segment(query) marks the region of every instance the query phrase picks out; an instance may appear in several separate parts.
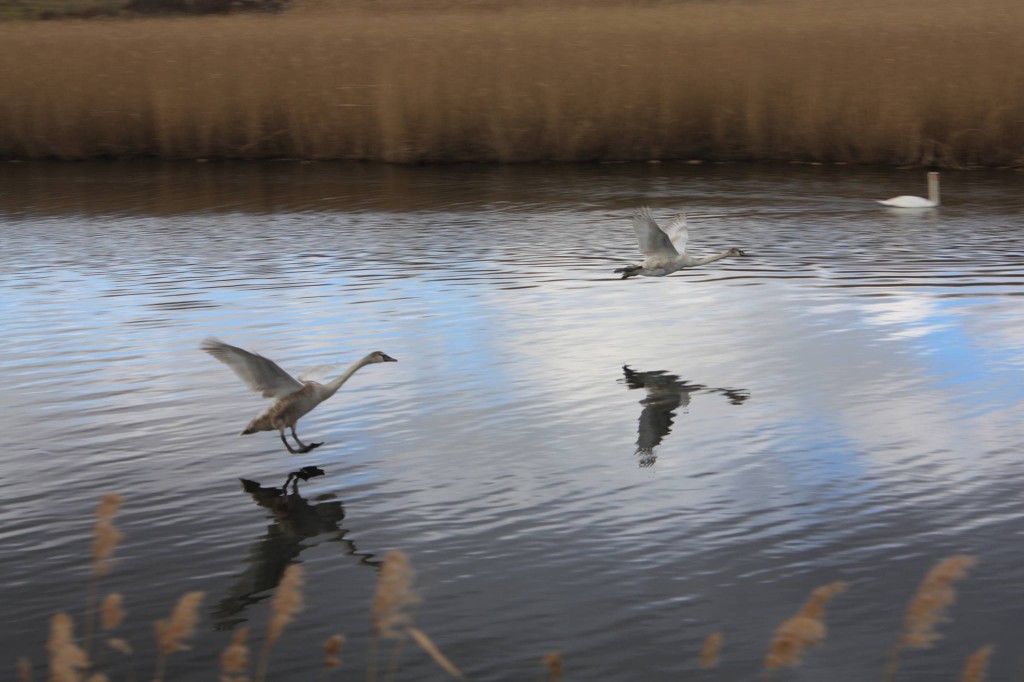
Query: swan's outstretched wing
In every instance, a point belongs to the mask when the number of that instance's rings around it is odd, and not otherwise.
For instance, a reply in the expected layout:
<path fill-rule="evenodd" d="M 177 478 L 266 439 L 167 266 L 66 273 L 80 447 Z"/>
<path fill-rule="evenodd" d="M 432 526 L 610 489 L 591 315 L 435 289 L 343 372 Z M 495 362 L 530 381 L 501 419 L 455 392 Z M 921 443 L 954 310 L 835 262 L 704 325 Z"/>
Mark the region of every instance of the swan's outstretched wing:
<path fill-rule="evenodd" d="M 681 254 L 685 252 L 688 239 L 688 231 L 686 214 L 685 212 L 678 215 L 671 220 L 664 229 L 665 234 L 666 233 L 676 250 Z"/>
<path fill-rule="evenodd" d="M 298 376 L 299 381 L 316 381 L 323 382 L 325 378 L 332 373 L 336 374 L 339 366 L 337 362 L 330 364 L 323 364 L 312 367 L 301 372 Z"/>
<path fill-rule="evenodd" d="M 647 207 L 643 207 L 636 212 L 633 217 L 633 226 L 636 233 L 640 252 L 647 256 L 677 256 L 678 252 L 667 235 L 659 227 Z"/>
<path fill-rule="evenodd" d="M 302 389 L 303 385 L 272 361 L 264 357 L 225 343 L 213 338 L 208 338 L 201 343 L 201 349 L 230 367 L 252 391 L 261 393 L 265 398 L 278 398 Z"/>
<path fill-rule="evenodd" d="M 651 454 L 653 451 L 670 432 L 674 421 L 675 413 L 681 402 L 680 395 L 665 394 L 657 397 L 649 397 L 641 402 L 644 406 L 638 422 L 637 454 Z"/>

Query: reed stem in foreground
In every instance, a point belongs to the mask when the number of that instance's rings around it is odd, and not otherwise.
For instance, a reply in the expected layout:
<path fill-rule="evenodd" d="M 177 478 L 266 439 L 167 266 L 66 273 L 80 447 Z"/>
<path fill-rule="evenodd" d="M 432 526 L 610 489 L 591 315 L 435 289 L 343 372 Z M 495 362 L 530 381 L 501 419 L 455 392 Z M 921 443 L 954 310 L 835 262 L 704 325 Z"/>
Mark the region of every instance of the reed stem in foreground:
<path fill-rule="evenodd" d="M 111 571 L 114 565 L 113 555 L 123 536 L 114 523 L 114 518 L 119 510 L 123 500 L 121 495 L 112 493 L 103 496 L 97 509 L 97 520 L 94 526 L 94 536 L 91 554 L 91 563 L 92 569 L 87 593 L 86 604 L 84 646 L 87 654 L 92 655 L 92 641 L 95 628 L 99 580 Z"/>
<path fill-rule="evenodd" d="M 241 682 L 248 679 L 246 675 L 250 658 L 250 652 L 247 642 L 249 631 L 249 627 L 241 627 L 235 632 L 231 641 L 221 654 L 220 662 L 221 668 L 221 682 Z"/>
<path fill-rule="evenodd" d="M 33 678 L 33 673 L 31 661 L 29 658 L 23 656 L 18 658 L 16 666 L 16 673 L 18 682 L 32 682 Z"/>
<path fill-rule="evenodd" d="M 256 681 L 261 682 L 265 681 L 269 662 L 269 657 L 271 649 L 288 624 L 293 621 L 296 614 L 304 608 L 304 604 L 301 589 L 303 582 L 303 571 L 301 566 L 297 564 L 292 564 L 287 567 L 277 588 L 277 592 L 271 605 L 271 616 L 266 636 L 261 651 L 256 674 Z"/>
<path fill-rule="evenodd" d="M 699 663 L 700 670 L 707 670 L 717 667 L 721 646 L 724 640 L 724 634 L 720 632 L 716 632 L 707 636 L 704 642 L 700 656 Z"/>
<path fill-rule="evenodd" d="M 162 682 L 166 672 L 167 658 L 171 654 L 188 648 L 184 641 L 192 636 L 199 618 L 198 611 L 205 594 L 202 590 L 185 593 L 178 601 L 168 619 L 160 620 L 155 625 L 158 648 L 158 654 L 156 666 L 153 678 L 155 682 Z"/>
<path fill-rule="evenodd" d="M 410 637 L 441 667 L 456 679 L 464 679 L 460 670 L 447 658 L 424 632 L 414 627 L 411 609 L 423 601 L 413 587 L 415 573 L 405 552 L 395 550 L 386 554 L 381 570 L 371 612 L 373 628 L 373 635 L 367 673 L 368 680 L 376 680 L 376 656 L 378 639 L 385 638 L 397 640 L 388 674 L 393 674 L 396 668 L 401 645 L 406 637 Z"/>
<path fill-rule="evenodd" d="M 50 664 L 50 682 L 79 682 L 81 673 L 89 668 L 89 658 L 86 652 L 75 643 L 72 618 L 67 613 L 57 613 L 51 620 L 51 631 L 47 646 Z"/>
<path fill-rule="evenodd" d="M 885 673 L 885 681 L 891 682 L 895 679 L 903 650 L 907 648 L 928 649 L 942 636 L 936 630 L 937 626 L 946 619 L 946 609 L 956 601 L 956 592 L 953 586 L 955 582 L 965 577 L 969 569 L 975 565 L 976 559 L 967 555 L 954 555 L 941 560 L 927 573 L 906 610 L 904 616 L 904 624 L 902 634 L 891 650 L 888 658 Z"/>
<path fill-rule="evenodd" d="M 551 651 L 544 655 L 541 662 L 545 665 L 550 682 L 560 682 L 563 677 L 563 660 L 559 651 Z"/>

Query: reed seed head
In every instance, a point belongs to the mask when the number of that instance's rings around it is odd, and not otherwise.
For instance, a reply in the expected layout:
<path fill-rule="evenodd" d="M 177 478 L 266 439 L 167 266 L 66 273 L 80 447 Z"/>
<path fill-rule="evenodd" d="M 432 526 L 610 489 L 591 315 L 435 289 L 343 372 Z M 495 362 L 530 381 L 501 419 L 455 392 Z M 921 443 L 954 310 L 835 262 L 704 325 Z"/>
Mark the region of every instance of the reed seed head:
<path fill-rule="evenodd" d="M 50 682 L 80 682 L 80 672 L 88 667 L 89 661 L 87 653 L 76 644 L 74 636 L 72 619 L 67 613 L 57 613 L 51 620 L 51 630 L 47 646 L 50 663 Z"/>
<path fill-rule="evenodd" d="M 945 619 L 945 609 L 955 602 L 956 594 L 953 584 L 967 575 L 967 571 L 977 562 L 973 557 L 966 555 L 955 555 L 942 560 L 931 569 L 923 580 L 905 613 L 903 634 L 899 642 L 899 647 L 928 648 L 941 636 L 934 629 Z"/>
<path fill-rule="evenodd" d="M 405 629 L 412 624 L 412 617 L 408 610 L 413 606 L 420 603 L 421 599 L 413 590 L 414 572 L 406 554 L 398 549 L 387 553 L 382 566 L 372 608 L 372 618 L 375 635 L 391 638 L 400 638 L 404 636 Z"/>
<path fill-rule="evenodd" d="M 124 621 L 125 613 L 122 607 L 123 599 L 122 595 L 118 593 L 109 593 L 100 606 L 101 626 L 104 631 L 109 631 L 119 626 Z"/>
<path fill-rule="evenodd" d="M 266 646 L 272 646 L 295 616 L 304 606 L 301 588 L 303 584 L 303 574 L 302 567 L 297 564 L 291 564 L 286 569 L 278 587 L 276 594 L 271 606 L 272 613 L 267 635 Z"/>
<path fill-rule="evenodd" d="M 92 549 L 92 563 L 94 576 L 101 577 L 109 572 L 113 566 L 112 556 L 123 535 L 114 525 L 113 520 L 119 509 L 123 499 L 120 495 L 111 493 L 104 496 L 97 509 L 97 520 L 94 526 L 94 539 Z"/>
<path fill-rule="evenodd" d="M 994 650 L 993 645 L 987 645 L 980 648 L 976 651 L 966 660 L 960 680 L 963 682 L 984 682 L 987 676 L 990 659 Z"/>
<path fill-rule="evenodd" d="M 346 639 L 345 635 L 339 634 L 335 634 L 328 638 L 324 647 L 324 668 L 335 668 L 341 666 L 340 652 Z"/>
<path fill-rule="evenodd" d="M 249 627 L 242 627 L 234 633 L 231 641 L 222 653 L 220 658 L 221 670 L 226 677 L 244 674 L 248 668 L 250 657 L 250 652 L 247 642 L 249 631 Z"/>
<path fill-rule="evenodd" d="M 549 678 L 553 682 L 559 682 L 563 676 L 563 662 L 560 652 L 556 651 L 552 651 L 545 654 L 542 660 L 548 671 Z"/>
<path fill-rule="evenodd" d="M 718 663 L 719 654 L 722 643 L 724 640 L 724 635 L 720 632 L 709 634 L 704 642 L 701 653 L 699 665 L 700 669 L 705 670 L 715 668 Z"/>
<path fill-rule="evenodd" d="M 824 641 L 827 631 L 823 620 L 827 603 L 847 588 L 847 583 L 840 581 L 814 589 L 808 600 L 796 615 L 781 624 L 777 629 L 764 663 L 765 670 L 774 670 L 783 666 L 792 666 L 800 663 L 804 651 L 807 647 L 820 645 Z"/>
<path fill-rule="evenodd" d="M 194 591 L 181 596 L 168 619 L 161 620 L 156 623 L 156 631 L 158 647 L 161 654 L 168 654 L 187 649 L 184 640 L 192 636 L 199 617 L 198 611 L 206 592 Z"/>
<path fill-rule="evenodd" d="M 17 682 L 32 682 L 33 675 L 32 666 L 30 659 L 26 657 L 19 657 L 16 666 Z"/>

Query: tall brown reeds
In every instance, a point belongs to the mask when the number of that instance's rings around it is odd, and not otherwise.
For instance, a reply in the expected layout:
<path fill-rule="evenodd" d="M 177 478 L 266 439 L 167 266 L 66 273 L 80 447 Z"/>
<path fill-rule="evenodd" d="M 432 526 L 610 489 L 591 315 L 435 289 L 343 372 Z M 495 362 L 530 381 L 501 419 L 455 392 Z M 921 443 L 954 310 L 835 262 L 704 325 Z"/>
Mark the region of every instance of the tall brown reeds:
<path fill-rule="evenodd" d="M 836 161 L 885 164 L 1004 165 L 1024 164 L 1024 70 L 991 65 L 1024 63 L 1018 0 L 903 0 L 774 0 L 756 3 L 547 3 L 489 2 L 487 12 L 459 0 L 437 1 L 424 13 L 412 2 L 323 4 L 319 12 L 293 12 L 280 16 L 0 24 L 0 157 L 114 157 L 375 159 L 395 162 L 679 159 Z"/>
<path fill-rule="evenodd" d="M 265 680 L 269 663 L 269 655 L 274 644 L 282 634 L 285 628 L 304 607 L 303 598 L 301 588 L 303 584 L 303 574 L 302 567 L 297 564 L 290 564 L 286 569 L 282 578 L 277 587 L 275 596 L 271 604 L 271 614 L 266 636 L 262 647 L 256 675 L 257 682 Z"/>
<path fill-rule="evenodd" d="M 953 586 L 955 582 L 965 577 L 968 571 L 977 562 L 973 557 L 966 555 L 954 555 L 939 561 L 926 575 L 907 608 L 904 614 L 904 621 L 902 633 L 890 653 L 886 668 L 885 679 L 889 681 L 894 680 L 896 675 L 903 650 L 907 648 L 927 649 L 942 636 L 936 630 L 937 626 L 946 619 L 946 609 L 956 601 L 956 592 Z"/>
<path fill-rule="evenodd" d="M 815 589 L 808 600 L 794 617 L 785 621 L 777 628 L 764 663 L 764 668 L 768 676 L 775 670 L 784 666 L 791 666 L 799 664 L 805 649 L 811 646 L 818 646 L 825 640 L 827 630 L 824 623 L 825 607 L 833 598 L 846 590 L 847 584 L 841 580 Z"/>

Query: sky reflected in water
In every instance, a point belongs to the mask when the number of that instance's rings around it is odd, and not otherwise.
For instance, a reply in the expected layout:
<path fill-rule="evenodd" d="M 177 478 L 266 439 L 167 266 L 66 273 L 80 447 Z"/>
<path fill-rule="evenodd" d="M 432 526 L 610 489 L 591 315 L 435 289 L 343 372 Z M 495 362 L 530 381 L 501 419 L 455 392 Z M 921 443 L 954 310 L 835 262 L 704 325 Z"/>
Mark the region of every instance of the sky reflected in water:
<path fill-rule="evenodd" d="M 829 642 L 811 653 L 794 679 L 878 680 L 907 602 L 927 568 L 950 553 L 977 555 L 938 649 L 905 654 L 902 679 L 950 678 L 978 645 L 995 643 L 993 680 L 1013 673 L 1022 579 L 1023 458 L 1024 324 L 1020 173 L 944 173 L 942 209 L 904 213 L 876 206 L 874 199 L 924 192 L 924 172 L 831 167 L 635 165 L 404 168 L 368 164 L 112 164 L 8 164 L 0 169 L 0 368 L 9 386 L 0 396 L 6 436 L 0 514 L 9 634 L 2 645 L 8 662 L 27 651 L 42 662 L 48 617 L 84 603 L 93 509 L 104 492 L 123 493 L 121 561 L 104 584 L 124 594 L 139 662 L 151 660 L 150 626 L 187 590 L 208 591 L 202 633 L 173 666 L 175 679 L 208 679 L 214 658 L 240 623 L 262 631 L 274 586 L 289 561 L 306 568 L 308 606 L 275 648 L 273 671 L 294 677 L 319 666 L 321 642 L 336 631 L 349 634 L 345 668 L 364 669 L 376 565 L 388 549 L 404 549 L 418 570 L 424 598 L 416 622 L 473 680 L 535 679 L 543 653 L 560 649 L 573 676 L 591 679 L 676 679 L 695 670 L 702 638 L 723 630 L 722 679 L 754 678 L 774 627 L 795 613 L 812 588 L 842 578 L 851 588 L 828 608 Z M 306 455 L 288 456 L 274 433 L 237 436 L 264 402 L 197 346 L 207 335 L 264 354 L 295 375 L 313 367 L 326 380 L 377 348 L 400 362 L 363 368 L 336 396 L 302 419 L 301 436 L 326 445 Z M 621 281 L 611 270 L 638 258 L 628 215 L 642 203 L 662 218 L 685 208 L 691 217 L 690 249 L 700 255 L 738 246 L 751 255 L 664 278 Z M 306 464 L 327 473 L 300 485 L 301 496 L 273 499 L 259 493 Z M 427 657 L 407 649 L 396 680 L 418 680 L 436 674 Z"/>

